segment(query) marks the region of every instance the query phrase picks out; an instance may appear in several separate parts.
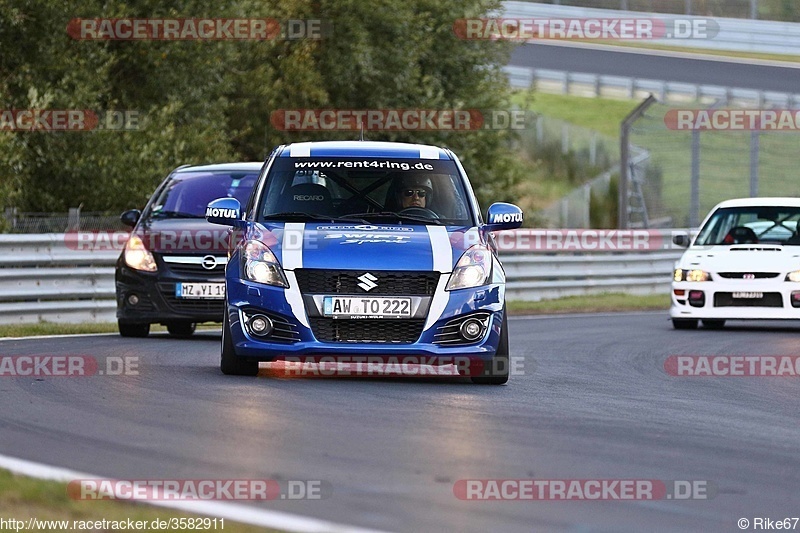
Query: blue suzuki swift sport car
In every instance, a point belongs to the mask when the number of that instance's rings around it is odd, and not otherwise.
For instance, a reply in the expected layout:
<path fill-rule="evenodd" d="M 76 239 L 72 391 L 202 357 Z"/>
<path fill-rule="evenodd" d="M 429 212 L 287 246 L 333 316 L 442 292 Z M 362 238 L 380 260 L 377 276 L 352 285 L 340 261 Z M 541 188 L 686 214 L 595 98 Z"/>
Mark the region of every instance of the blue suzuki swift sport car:
<path fill-rule="evenodd" d="M 230 375 L 257 375 L 259 361 L 322 359 L 418 361 L 429 365 L 454 364 L 475 383 L 506 384 L 509 374 L 508 324 L 504 299 L 505 277 L 491 232 L 520 227 L 524 216 L 519 207 L 505 203 L 492 204 L 485 221 L 463 167 L 453 151 L 433 146 L 384 142 L 347 141 L 295 143 L 278 147 L 269 157 L 245 208 L 234 198 L 220 198 L 207 205 L 207 221 L 233 227 L 225 280 L 225 310 L 222 332 L 221 371 Z"/>

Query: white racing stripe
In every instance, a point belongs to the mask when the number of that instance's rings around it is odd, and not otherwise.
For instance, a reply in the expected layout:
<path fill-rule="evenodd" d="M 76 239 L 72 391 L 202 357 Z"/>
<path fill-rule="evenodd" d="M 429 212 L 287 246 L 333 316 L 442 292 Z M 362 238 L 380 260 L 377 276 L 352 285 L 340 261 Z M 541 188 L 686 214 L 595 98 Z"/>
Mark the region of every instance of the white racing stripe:
<path fill-rule="evenodd" d="M 290 157 L 310 157 L 311 143 L 307 142 L 303 143 L 294 143 L 290 145 Z"/>
<path fill-rule="evenodd" d="M 370 530 L 292 514 L 219 501 L 136 501 L 138 503 L 179 510 L 210 517 L 222 518 L 237 522 L 263 527 L 303 533 L 329 532 L 336 533 L 379 533 L 378 530 Z M 0 454 L 0 467 L 15 473 L 34 478 L 67 483 L 74 480 L 87 479 L 105 479 L 100 476 L 88 474 L 19 459 Z"/>
<path fill-rule="evenodd" d="M 301 324 L 308 328 L 310 327 L 306 314 L 301 292 L 295 275 L 293 270 L 298 269 L 303 267 L 303 257 L 304 235 L 305 223 L 286 223 L 284 229 L 284 234 L 282 242 L 282 257 L 284 272 L 289 283 L 289 288 L 284 291 L 287 302 L 290 306 L 295 317 Z"/>
<path fill-rule="evenodd" d="M 284 291 L 285 297 L 292 310 L 295 317 L 301 324 L 310 329 L 310 325 L 306 313 L 301 292 L 294 271 L 284 271 L 290 287 Z"/>
<path fill-rule="evenodd" d="M 444 226 L 427 226 L 432 249 L 433 263 L 433 270 L 444 274 L 440 278 L 432 300 L 430 306 L 424 330 L 428 330 L 441 316 L 448 304 L 450 293 L 444 290 L 449 277 L 445 274 L 452 272 L 452 247 L 447 230 Z"/>
<path fill-rule="evenodd" d="M 445 226 L 426 226 L 429 236 L 431 244 L 433 256 L 433 270 L 446 273 L 451 272 L 453 267 L 452 260 L 452 246 L 450 242 L 450 237 Z"/>
<path fill-rule="evenodd" d="M 282 251 L 282 267 L 286 270 L 292 270 L 303 267 L 303 251 L 305 223 L 285 223 L 281 247 Z"/>
<path fill-rule="evenodd" d="M 435 147 L 429 146 L 420 145 L 420 159 L 439 159 L 440 156 L 439 149 Z"/>

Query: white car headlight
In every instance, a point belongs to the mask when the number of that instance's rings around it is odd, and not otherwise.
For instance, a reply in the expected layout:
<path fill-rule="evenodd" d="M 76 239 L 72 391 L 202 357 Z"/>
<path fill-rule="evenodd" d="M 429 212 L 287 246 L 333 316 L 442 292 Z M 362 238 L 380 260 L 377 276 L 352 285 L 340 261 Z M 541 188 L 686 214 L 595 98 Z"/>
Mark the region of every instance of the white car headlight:
<path fill-rule="evenodd" d="M 246 279 L 260 283 L 281 287 L 288 288 L 289 285 L 284 274 L 283 270 L 272 251 L 264 244 L 256 240 L 248 240 L 245 245 L 242 253 L 244 274 Z"/>
<path fill-rule="evenodd" d="M 124 260 L 127 265 L 134 269 L 149 272 L 153 272 L 157 271 L 157 266 L 152 253 L 147 250 L 141 238 L 136 235 L 132 235 L 126 244 L 124 251 Z"/>
<path fill-rule="evenodd" d="M 793 271 L 788 273 L 785 279 L 785 281 L 798 282 L 800 282 L 800 270 L 796 271 Z"/>
<path fill-rule="evenodd" d="M 682 269 L 675 269 L 674 273 L 673 280 L 677 282 L 683 281 L 698 282 L 711 280 L 709 273 L 705 271 L 697 269 Z"/>
<path fill-rule="evenodd" d="M 459 260 L 452 273 L 446 287 L 446 291 L 476 287 L 488 284 L 491 278 L 492 272 L 492 260 L 493 256 L 490 250 L 484 245 L 474 245 L 465 252 Z"/>

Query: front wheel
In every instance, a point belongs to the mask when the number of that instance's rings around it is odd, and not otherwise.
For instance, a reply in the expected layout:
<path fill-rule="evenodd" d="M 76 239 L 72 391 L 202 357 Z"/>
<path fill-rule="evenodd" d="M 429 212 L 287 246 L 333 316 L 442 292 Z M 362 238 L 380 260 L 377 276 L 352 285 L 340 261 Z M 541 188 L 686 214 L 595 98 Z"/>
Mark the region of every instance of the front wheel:
<path fill-rule="evenodd" d="M 192 335 L 195 331 L 196 327 L 196 323 L 186 322 L 172 322 L 167 324 L 167 329 L 170 335 L 178 337 L 187 337 Z"/>
<path fill-rule="evenodd" d="M 118 320 L 118 328 L 120 336 L 125 337 L 130 337 L 139 338 L 148 336 L 150 329 L 150 324 L 146 323 L 142 324 L 138 323 L 129 323 Z"/>
<path fill-rule="evenodd" d="M 223 321 L 222 330 L 221 349 L 220 368 L 223 374 L 228 375 L 251 376 L 257 376 L 259 369 L 258 362 L 250 361 L 236 355 L 231 335 L 230 326 L 227 309 Z"/>
<path fill-rule="evenodd" d="M 500 337 L 497 350 L 490 363 L 490 367 L 484 370 L 482 375 L 471 377 L 471 381 L 475 384 L 488 385 L 501 385 L 507 383 L 509 378 L 509 345 L 507 319 L 507 313 L 504 308 Z"/>

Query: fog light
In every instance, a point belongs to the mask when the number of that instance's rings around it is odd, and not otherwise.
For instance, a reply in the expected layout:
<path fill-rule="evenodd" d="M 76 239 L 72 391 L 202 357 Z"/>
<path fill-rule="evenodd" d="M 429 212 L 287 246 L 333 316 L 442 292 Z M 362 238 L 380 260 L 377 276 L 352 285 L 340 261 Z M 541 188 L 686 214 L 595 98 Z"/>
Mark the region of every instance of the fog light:
<path fill-rule="evenodd" d="M 270 334 L 273 328 L 272 321 L 267 317 L 263 315 L 254 315 L 248 323 L 250 330 L 255 334 L 261 336 L 265 336 Z"/>
<path fill-rule="evenodd" d="M 140 300 L 137 294 L 130 294 L 127 298 L 128 305 L 135 306 L 138 304 Z"/>
<path fill-rule="evenodd" d="M 463 322 L 460 328 L 460 333 L 463 338 L 468 341 L 474 341 L 480 338 L 483 334 L 483 324 L 478 319 L 472 318 L 473 319 L 468 319 Z"/>
<path fill-rule="evenodd" d="M 793 307 L 798 308 L 800 307 L 800 291 L 793 291 L 791 294 L 791 302 Z"/>
<path fill-rule="evenodd" d="M 691 290 L 693 291 L 689 291 L 688 299 L 691 306 L 696 307 L 703 307 L 705 304 L 705 296 L 703 291 Z"/>

